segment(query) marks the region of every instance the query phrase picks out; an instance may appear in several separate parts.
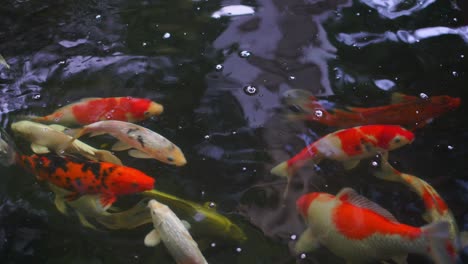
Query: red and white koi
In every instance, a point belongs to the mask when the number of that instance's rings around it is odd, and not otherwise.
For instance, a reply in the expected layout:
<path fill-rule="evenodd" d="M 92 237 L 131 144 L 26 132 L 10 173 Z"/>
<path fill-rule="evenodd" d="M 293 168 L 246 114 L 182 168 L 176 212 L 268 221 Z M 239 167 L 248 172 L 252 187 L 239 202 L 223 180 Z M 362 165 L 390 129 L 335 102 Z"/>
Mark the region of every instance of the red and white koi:
<path fill-rule="evenodd" d="M 131 149 L 129 155 L 136 158 L 153 158 L 166 163 L 177 166 L 182 166 L 186 164 L 186 160 L 184 155 L 180 148 L 161 135 L 144 127 L 127 122 L 112 120 L 100 121 L 87 125 L 80 129 L 69 130 L 68 133 L 74 135 L 73 139 L 67 144 L 71 144 L 78 137 L 92 132 L 92 136 L 104 134 L 109 134 L 120 140 L 111 149 L 115 151 L 119 151 Z"/>
<path fill-rule="evenodd" d="M 311 161 L 317 164 L 323 159 L 329 159 L 342 162 L 347 170 L 356 166 L 361 159 L 368 158 L 379 153 L 386 153 L 410 143 L 414 140 L 414 134 L 411 132 L 399 126 L 393 125 L 369 125 L 340 130 L 322 137 L 305 148 L 299 153 L 290 159 L 281 163 L 272 169 L 270 173 L 280 176 L 290 178 L 298 168 L 302 167 L 307 162 Z"/>
<path fill-rule="evenodd" d="M 304 219 L 308 226 L 295 245 L 295 249 L 297 253 L 312 251 L 323 245 L 335 254 L 352 263 L 366 263 L 374 261 L 392 259 L 398 262 L 404 262 L 407 254 L 412 253 L 428 256 L 438 264 L 454 263 L 456 258 L 455 249 L 449 237 L 449 224 L 444 221 L 434 223 L 421 227 L 415 227 L 400 223 L 389 212 L 373 202 L 358 194 L 352 188 L 344 188 L 335 196 L 330 194 L 317 192 L 304 195 L 297 200 L 297 209 Z"/>
<path fill-rule="evenodd" d="M 420 196 L 424 203 L 427 212 L 423 214 L 423 219 L 428 222 L 446 221 L 450 227 L 450 237 L 458 249 L 460 245 L 458 239 L 459 232 L 457 224 L 452 213 L 443 199 L 431 185 L 418 177 L 401 172 L 392 167 L 386 159 L 382 158 L 380 164 L 380 171 L 373 171 L 373 174 L 377 177 L 384 180 L 403 183 L 410 188 Z"/>
<path fill-rule="evenodd" d="M 150 100 L 144 98 L 122 97 L 111 97 L 107 98 L 84 98 L 77 102 L 65 106 L 58 109 L 49 115 L 41 117 L 30 117 L 34 122 L 57 123 L 65 125 L 84 125 L 104 120 L 117 120 L 131 122 L 138 122 L 156 115 L 160 115 L 163 111 L 163 106 Z"/>

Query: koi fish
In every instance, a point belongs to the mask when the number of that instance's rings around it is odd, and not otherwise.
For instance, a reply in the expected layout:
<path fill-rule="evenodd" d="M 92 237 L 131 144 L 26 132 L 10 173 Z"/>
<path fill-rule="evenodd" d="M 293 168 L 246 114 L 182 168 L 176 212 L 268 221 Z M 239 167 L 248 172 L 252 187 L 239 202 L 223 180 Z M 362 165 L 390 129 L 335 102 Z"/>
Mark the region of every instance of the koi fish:
<path fill-rule="evenodd" d="M 333 107 L 332 109 L 325 107 L 324 102 L 319 100 L 307 91 L 299 90 L 286 91 L 286 100 L 289 105 L 295 109 L 297 113 L 289 115 L 290 119 L 298 119 L 318 122 L 327 126 L 344 128 L 362 125 L 377 124 L 388 124 L 399 125 L 410 128 L 420 128 L 431 122 L 434 118 L 438 117 L 447 112 L 455 109 L 459 107 L 461 103 L 461 99 L 448 96 L 434 96 L 423 99 L 423 98 L 396 93 L 392 95 L 392 104 L 388 105 L 368 108 L 352 107 L 346 107 L 346 111 Z"/>
<path fill-rule="evenodd" d="M 31 148 L 35 154 L 42 154 L 49 153 L 50 149 L 54 150 L 57 154 L 61 154 L 63 144 L 70 141 L 73 138 L 61 132 L 67 128 L 56 124 L 49 126 L 29 121 L 23 120 L 12 124 L 11 127 L 12 131 L 31 142 Z M 115 156 L 110 152 L 106 150 L 102 150 L 94 148 L 78 140 L 77 140 L 70 144 L 63 150 L 63 154 L 78 154 L 92 160 L 97 160 L 110 162 L 118 165 L 122 165 L 120 159 Z"/>
<path fill-rule="evenodd" d="M 163 106 L 157 103 L 144 98 L 122 97 L 112 97 L 108 98 L 84 98 L 77 102 L 65 106 L 58 109 L 49 115 L 41 117 L 29 117 L 34 121 L 48 123 L 57 123 L 65 125 L 85 125 L 104 120 L 118 120 L 132 122 L 138 122 L 153 116 L 161 114 L 163 111 Z"/>
<path fill-rule="evenodd" d="M 148 204 L 153 222 L 154 228 L 145 238 L 144 242 L 146 246 L 155 246 L 162 241 L 174 259 L 179 264 L 196 264 L 207 263 L 198 246 L 186 228 L 189 228 L 174 214 L 170 208 L 165 205 L 154 200 L 150 200 Z"/>
<path fill-rule="evenodd" d="M 271 173 L 275 175 L 290 178 L 298 168 L 302 167 L 306 162 L 311 161 L 316 164 L 325 158 L 337 161 L 343 162 L 346 169 L 351 169 L 358 165 L 360 159 L 368 158 L 379 153 L 386 153 L 410 143 L 414 140 L 414 134 L 411 132 L 399 126 L 391 125 L 369 125 L 340 130 L 325 136 L 310 144 L 299 153 L 290 159 L 281 163 L 272 169 Z"/>
<path fill-rule="evenodd" d="M 62 157 L 50 154 L 29 156 L 23 155 L 18 155 L 17 162 L 20 165 L 27 171 L 35 175 L 38 180 L 44 181 L 71 192 L 65 198 L 69 201 L 73 201 L 85 194 L 98 194 L 102 205 L 104 208 L 113 204 L 116 200 L 117 196 L 136 193 L 148 190 L 153 189 L 155 181 L 153 178 L 134 168 L 122 166 L 106 162 L 85 161 L 69 157 Z"/>
<path fill-rule="evenodd" d="M 109 134 L 115 137 L 119 140 L 111 149 L 114 151 L 120 151 L 130 149 L 129 155 L 136 158 L 153 158 L 163 162 L 177 166 L 182 166 L 186 164 L 186 160 L 181 150 L 174 144 L 164 137 L 159 134 L 141 126 L 134 124 L 121 121 L 110 120 L 108 121 L 101 121 L 85 126 L 80 129 L 70 130 L 69 133 L 75 136 L 73 138 L 68 144 L 72 143 L 77 138 L 85 134 L 92 133 L 93 136 L 104 134 Z"/>
<path fill-rule="evenodd" d="M 406 185 L 419 195 L 425 204 L 426 211 L 423 216 L 423 219 L 428 222 L 446 221 L 449 225 L 450 237 L 454 245 L 457 245 L 457 249 L 459 247 L 458 234 L 459 234 L 457 225 L 454 216 L 443 199 L 431 185 L 425 181 L 413 175 L 402 173 L 391 166 L 386 159 L 382 158 L 380 164 L 381 170 L 372 172 L 377 177 L 384 180 L 402 183 Z"/>
<path fill-rule="evenodd" d="M 120 216 L 121 213 L 114 213 L 108 217 L 101 217 L 95 218 L 99 223 L 110 229 L 130 229 L 152 222 L 152 218 L 148 211 L 147 205 L 149 200 L 154 199 L 169 206 L 179 217 L 185 219 L 193 228 L 195 235 L 212 238 L 221 239 L 225 241 L 239 243 L 248 239 L 242 229 L 225 216 L 217 213 L 215 209 L 208 206 L 204 206 L 172 195 L 167 193 L 162 192 L 154 190 L 145 191 L 141 193 L 145 198 L 132 208 L 132 214 L 129 210 L 125 211 L 125 215 Z"/>
<path fill-rule="evenodd" d="M 357 194 L 352 188 L 344 188 L 335 196 L 325 193 L 311 193 L 301 196 L 297 201 L 297 209 L 307 223 L 308 227 L 300 237 L 295 246 L 296 253 L 312 251 L 318 248 L 320 244 L 325 246 L 333 253 L 352 263 L 366 263 L 374 261 L 392 259 L 398 263 L 406 263 L 406 254 L 413 253 L 428 256 L 438 263 L 455 263 L 456 255 L 454 248 L 449 238 L 449 224 L 443 221 L 434 223 L 421 227 L 415 227 L 403 224 L 397 221 L 393 215 L 375 203 Z"/>
<path fill-rule="evenodd" d="M 10 166 L 14 164 L 16 160 L 17 151 L 16 150 L 16 146 L 11 138 L 6 132 L 3 128 L 0 127 L 0 164 L 4 166 Z"/>

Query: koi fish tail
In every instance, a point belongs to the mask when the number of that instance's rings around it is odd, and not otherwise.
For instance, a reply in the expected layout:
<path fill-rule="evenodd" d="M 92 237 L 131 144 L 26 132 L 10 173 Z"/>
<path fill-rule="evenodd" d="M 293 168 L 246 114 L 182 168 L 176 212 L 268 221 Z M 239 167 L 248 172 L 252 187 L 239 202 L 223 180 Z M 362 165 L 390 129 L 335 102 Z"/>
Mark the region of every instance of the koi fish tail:
<path fill-rule="evenodd" d="M 441 264 L 456 263 L 456 251 L 455 246 L 450 239 L 449 231 L 450 227 L 449 223 L 445 221 L 438 221 L 422 227 L 423 234 L 427 237 L 428 243 L 429 248 L 428 253 L 433 260 L 437 264 Z"/>
<path fill-rule="evenodd" d="M 103 161 L 109 162 L 118 165 L 122 165 L 122 163 L 120 159 L 114 155 L 109 151 L 105 150 L 97 150 L 96 152 L 95 150 L 95 155 L 98 160 Z"/>
<path fill-rule="evenodd" d="M 373 172 L 374 176 L 380 179 L 390 181 L 396 182 L 400 182 L 403 181 L 402 176 L 401 178 L 401 173 L 391 166 L 389 162 L 384 158 L 382 156 L 380 163 L 380 168 L 377 170 Z"/>

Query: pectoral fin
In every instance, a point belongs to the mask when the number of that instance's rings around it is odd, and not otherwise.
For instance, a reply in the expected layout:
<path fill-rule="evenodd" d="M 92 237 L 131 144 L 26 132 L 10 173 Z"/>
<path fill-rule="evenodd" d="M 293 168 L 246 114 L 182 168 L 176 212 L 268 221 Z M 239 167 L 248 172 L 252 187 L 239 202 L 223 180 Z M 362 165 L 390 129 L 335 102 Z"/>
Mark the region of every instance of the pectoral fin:
<path fill-rule="evenodd" d="M 319 247 L 319 242 L 317 238 L 315 236 L 310 228 L 307 228 L 302 234 L 299 238 L 295 245 L 295 249 L 296 253 L 300 253 L 313 251 Z"/>
<path fill-rule="evenodd" d="M 114 195 L 104 194 L 100 196 L 100 202 L 103 207 L 107 209 L 109 207 L 116 201 L 116 197 Z"/>
<path fill-rule="evenodd" d="M 116 151 L 121 151 L 126 150 L 132 148 L 132 146 L 131 146 L 126 143 L 121 141 L 117 141 L 111 148 L 111 150 Z"/>
<path fill-rule="evenodd" d="M 76 211 L 76 213 L 78 217 L 81 224 L 85 227 L 92 229 L 96 229 L 96 227 L 87 220 L 84 215 L 83 216 L 80 212 Z"/>
<path fill-rule="evenodd" d="M 45 154 L 50 152 L 50 151 L 47 147 L 33 143 L 32 142 L 31 147 L 32 151 L 37 154 Z"/>
<path fill-rule="evenodd" d="M 67 213 L 67 208 L 65 202 L 63 198 L 58 196 L 56 193 L 55 196 L 54 202 L 56 207 L 59 212 L 66 215 Z"/>
<path fill-rule="evenodd" d="M 192 227 L 191 226 L 189 222 L 185 220 L 181 220 L 182 223 L 187 230 L 188 230 Z"/>
<path fill-rule="evenodd" d="M 158 245 L 160 243 L 161 239 L 159 233 L 156 229 L 153 229 L 152 231 L 147 234 L 144 240 L 144 242 L 145 246 L 149 247 L 153 247 Z"/>
<path fill-rule="evenodd" d="M 154 157 L 152 157 L 147 154 L 143 152 L 138 150 L 133 149 L 129 151 L 128 154 L 133 157 L 135 158 L 150 159 Z"/>
<path fill-rule="evenodd" d="M 350 161 L 345 161 L 344 160 L 343 165 L 346 170 L 350 170 L 354 168 L 359 164 L 360 160 L 348 160 Z"/>

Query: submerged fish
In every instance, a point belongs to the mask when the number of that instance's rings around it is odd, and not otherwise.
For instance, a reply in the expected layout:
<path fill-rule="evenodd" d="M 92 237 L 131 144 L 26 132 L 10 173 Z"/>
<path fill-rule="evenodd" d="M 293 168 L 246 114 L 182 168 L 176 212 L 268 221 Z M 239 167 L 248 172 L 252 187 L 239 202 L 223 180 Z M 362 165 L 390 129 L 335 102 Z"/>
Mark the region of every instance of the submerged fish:
<path fill-rule="evenodd" d="M 16 160 L 16 154 L 17 156 L 16 146 L 11 138 L 6 132 L 3 128 L 0 127 L 0 164 L 4 166 L 9 166 L 14 164 Z"/>
<path fill-rule="evenodd" d="M 395 93 L 392 97 L 392 104 L 382 106 L 365 108 L 355 107 L 346 107 L 346 111 L 334 107 L 328 110 L 325 106 L 324 102 L 319 100 L 310 93 L 303 90 L 291 90 L 285 93 L 287 104 L 297 110 L 296 113 L 288 115 L 292 119 L 299 119 L 317 122 L 328 126 L 344 128 L 363 125 L 378 124 L 387 124 L 400 125 L 409 128 L 420 128 L 424 126 L 435 118 L 447 112 L 455 109 L 459 107 L 461 103 L 461 99 L 448 96 L 435 96 L 424 98 Z"/>
<path fill-rule="evenodd" d="M 120 151 L 130 149 L 129 154 L 130 156 L 138 158 L 153 158 L 166 163 L 177 166 L 182 166 L 186 164 L 186 160 L 184 155 L 180 149 L 174 144 L 164 137 L 157 133 L 141 126 L 127 122 L 111 120 L 107 121 L 100 121 L 69 132 L 75 136 L 70 142 L 83 135 L 90 133 L 94 135 L 109 134 L 115 137 L 119 140 L 111 149 L 115 151 Z"/>
<path fill-rule="evenodd" d="M 110 162 L 118 165 L 122 165 L 120 159 L 115 156 L 110 152 L 106 150 L 102 150 L 94 148 L 78 140 L 77 140 L 70 144 L 64 149 L 62 149 L 63 145 L 71 140 L 73 138 L 61 132 L 67 128 L 59 125 L 52 125 L 48 126 L 42 124 L 24 120 L 24 121 L 15 122 L 11 126 L 12 131 L 31 142 L 31 149 L 37 154 L 42 154 L 49 153 L 52 149 L 58 154 L 78 154 L 92 160 L 97 160 Z"/>
<path fill-rule="evenodd" d="M 4 65 L 7 69 L 10 69 L 10 66 L 6 61 L 2 55 L 0 55 L 0 65 Z"/>
<path fill-rule="evenodd" d="M 428 256 L 438 264 L 455 262 L 456 254 L 449 238 L 449 226 L 447 222 L 437 222 L 419 228 L 400 223 L 387 211 L 373 202 L 358 194 L 350 188 L 344 188 L 335 196 L 325 193 L 311 193 L 301 196 L 297 201 L 297 209 L 306 221 L 308 227 L 294 247 L 297 253 L 316 250 L 320 244 L 326 246 L 330 251 L 351 263 L 366 263 L 374 261 L 392 259 L 399 263 L 406 263 L 406 254 L 413 253 Z"/>
<path fill-rule="evenodd" d="M 110 229 L 131 229 L 147 223 L 152 222 L 151 216 L 147 212 L 147 203 L 149 199 L 155 199 L 171 207 L 174 212 L 181 218 L 187 221 L 193 228 L 193 233 L 200 237 L 218 238 L 224 241 L 237 243 L 245 241 L 247 238 L 243 231 L 239 227 L 226 217 L 216 212 L 216 210 L 166 193 L 155 190 L 149 190 L 141 193 L 145 198 L 132 208 L 132 212 L 130 212 L 120 215 L 114 213 L 109 217 L 98 217 L 96 220 L 101 224 Z"/>
<path fill-rule="evenodd" d="M 19 155 L 17 163 L 31 173 L 35 175 L 38 180 L 48 182 L 71 192 L 65 197 L 68 201 L 72 201 L 86 194 L 95 194 L 99 195 L 101 204 L 105 207 L 112 205 L 115 201 L 117 196 L 136 193 L 148 190 L 153 189 L 155 180 L 151 177 L 136 169 L 105 162 L 85 161 L 69 157 L 62 157 L 50 154 L 36 155 L 31 156 Z"/>
<path fill-rule="evenodd" d="M 299 153 L 290 159 L 279 164 L 271 170 L 271 174 L 290 178 L 298 168 L 302 167 L 307 162 L 311 161 L 317 164 L 323 159 L 328 159 L 343 162 L 345 168 L 350 169 L 356 166 L 361 159 L 368 158 L 379 153 L 385 153 L 410 143 L 414 140 L 414 134 L 411 132 L 399 126 L 391 125 L 369 125 L 340 130 L 322 137 L 305 148 Z"/>
<path fill-rule="evenodd" d="M 30 117 L 33 121 L 40 122 L 57 123 L 65 125 L 85 125 L 104 120 L 116 120 L 132 122 L 137 122 L 162 113 L 163 111 L 163 106 L 159 104 L 144 98 L 122 97 L 111 97 L 109 98 L 86 98 L 74 103 L 65 106 L 58 109 L 51 114 L 43 117 Z"/>
<path fill-rule="evenodd" d="M 382 170 L 373 172 L 376 177 L 389 181 L 400 182 L 406 185 L 420 196 L 424 203 L 426 208 L 426 212 L 422 218 L 428 222 L 446 221 L 450 227 L 450 237 L 455 245 L 459 248 L 460 243 L 457 238 L 459 234 L 457 224 L 452 213 L 443 199 L 431 185 L 425 181 L 415 176 L 403 173 L 397 170 L 390 165 L 386 159 L 382 158 L 380 165 Z"/>
<path fill-rule="evenodd" d="M 197 244 L 193 239 L 187 229 L 188 228 L 173 212 L 170 208 L 165 205 L 154 200 L 150 200 L 148 204 L 153 222 L 154 228 L 145 238 L 144 242 L 146 246 L 155 246 L 162 241 L 174 259 L 179 264 L 195 264 L 208 263 L 200 251 Z"/>

